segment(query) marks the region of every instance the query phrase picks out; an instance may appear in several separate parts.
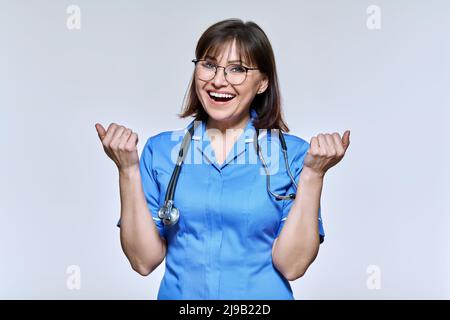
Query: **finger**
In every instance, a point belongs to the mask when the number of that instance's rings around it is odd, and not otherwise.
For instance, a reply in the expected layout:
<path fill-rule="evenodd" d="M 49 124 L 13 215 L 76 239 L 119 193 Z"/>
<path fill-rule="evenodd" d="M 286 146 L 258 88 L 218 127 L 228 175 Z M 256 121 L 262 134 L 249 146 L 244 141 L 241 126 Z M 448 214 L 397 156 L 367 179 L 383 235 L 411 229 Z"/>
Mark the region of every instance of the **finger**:
<path fill-rule="evenodd" d="M 115 149 L 119 147 L 118 146 L 120 142 L 120 137 L 121 137 L 123 132 L 125 131 L 125 127 L 124 126 L 120 126 L 115 130 L 114 135 L 109 145 L 111 145 L 109 146 Z"/>
<path fill-rule="evenodd" d="M 137 145 L 138 141 L 138 136 L 137 134 L 133 132 L 130 136 L 127 142 L 126 146 L 127 150 L 132 150 Z"/>
<path fill-rule="evenodd" d="M 350 143 L 350 130 L 346 130 L 343 135 L 342 142 L 342 146 L 343 144 L 344 151 L 346 151 Z"/>
<path fill-rule="evenodd" d="M 119 126 L 115 123 L 110 123 L 106 131 L 106 135 L 102 141 L 104 146 L 109 146 L 109 145 L 113 138 L 115 131 Z"/>
<path fill-rule="evenodd" d="M 119 139 L 119 142 L 118 146 L 119 150 L 125 150 L 125 147 L 129 138 L 132 133 L 132 130 L 127 128 L 128 129 L 125 129 Z"/>
<path fill-rule="evenodd" d="M 334 140 L 330 134 L 325 134 L 325 139 L 327 143 L 328 149 L 328 155 L 333 156 L 335 156 L 337 153 L 337 151 L 335 147 Z"/>
<path fill-rule="evenodd" d="M 328 149 L 326 140 L 324 135 L 322 134 L 318 134 L 319 148 L 319 154 L 325 156 L 329 151 Z"/>
<path fill-rule="evenodd" d="M 105 129 L 101 124 L 97 123 L 95 125 L 96 130 L 101 141 L 103 141 L 104 138 L 106 134 L 106 130 Z"/>
<path fill-rule="evenodd" d="M 312 137 L 310 141 L 310 150 L 312 154 L 318 154 L 319 150 L 319 145 L 317 137 Z"/>
<path fill-rule="evenodd" d="M 137 145 L 138 141 L 139 141 L 138 134 L 135 132 L 134 131 L 130 137 L 129 136 L 128 143 L 133 145 Z"/>
<path fill-rule="evenodd" d="M 340 133 L 334 132 L 332 136 L 338 156 L 342 156 L 345 152 L 344 148 L 343 147 L 341 138 L 339 134 Z"/>

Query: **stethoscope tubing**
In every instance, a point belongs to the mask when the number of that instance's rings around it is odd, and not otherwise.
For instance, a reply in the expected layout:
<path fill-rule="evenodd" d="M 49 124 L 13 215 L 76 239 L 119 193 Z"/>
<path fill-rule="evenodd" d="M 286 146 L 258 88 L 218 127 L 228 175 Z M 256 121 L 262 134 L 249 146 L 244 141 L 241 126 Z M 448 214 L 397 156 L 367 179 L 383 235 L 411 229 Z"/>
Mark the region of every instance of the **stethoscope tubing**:
<path fill-rule="evenodd" d="M 166 192 L 164 205 L 158 210 L 158 217 L 163 220 L 164 225 L 170 226 L 176 224 L 179 219 L 179 210 L 174 205 L 174 197 L 178 179 L 185 158 L 187 154 L 187 150 L 194 132 L 198 125 L 199 121 L 194 121 L 194 123 L 185 135 L 177 157 L 177 161 L 171 176 Z M 295 200 L 296 194 L 292 193 L 288 195 L 280 195 L 275 193 L 270 190 L 270 174 L 263 156 L 261 148 L 258 141 L 259 137 L 259 130 L 255 130 L 254 146 L 257 154 L 264 168 L 266 175 L 266 186 L 268 193 L 274 197 L 277 201 L 284 200 Z M 290 170 L 288 159 L 286 143 L 283 134 L 281 130 L 278 130 L 280 143 L 282 148 L 282 151 L 286 169 L 292 183 L 296 192 L 298 187 Z"/>

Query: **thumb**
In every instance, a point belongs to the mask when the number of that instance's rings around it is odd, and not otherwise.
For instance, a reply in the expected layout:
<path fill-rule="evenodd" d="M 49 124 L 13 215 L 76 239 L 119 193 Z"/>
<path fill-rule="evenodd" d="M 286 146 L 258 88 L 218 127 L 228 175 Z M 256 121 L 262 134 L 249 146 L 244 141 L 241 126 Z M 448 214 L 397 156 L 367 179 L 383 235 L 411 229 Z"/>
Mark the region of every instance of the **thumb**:
<path fill-rule="evenodd" d="M 349 141 L 350 135 L 350 130 L 346 130 L 343 135 L 342 140 L 343 146 L 345 151 L 346 151 L 350 143 L 350 139 Z"/>
<path fill-rule="evenodd" d="M 106 131 L 102 125 L 98 123 L 96 123 L 95 126 L 96 129 L 99 137 L 102 141 L 106 134 Z"/>

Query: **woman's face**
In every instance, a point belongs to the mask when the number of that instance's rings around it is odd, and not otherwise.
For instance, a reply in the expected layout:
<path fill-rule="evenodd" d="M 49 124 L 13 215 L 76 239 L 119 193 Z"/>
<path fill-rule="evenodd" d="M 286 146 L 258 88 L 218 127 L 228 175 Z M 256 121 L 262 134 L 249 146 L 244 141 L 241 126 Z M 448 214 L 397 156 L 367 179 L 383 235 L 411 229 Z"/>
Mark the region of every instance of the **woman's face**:
<path fill-rule="evenodd" d="M 198 97 L 209 117 L 218 123 L 226 123 L 231 125 L 240 120 L 249 113 L 250 105 L 256 94 L 264 92 L 268 85 L 267 77 L 258 70 L 248 70 L 246 80 L 238 85 L 233 85 L 228 82 L 225 77 L 223 68 L 218 68 L 214 78 L 208 81 L 203 81 L 196 76 L 195 81 L 196 92 Z M 208 60 L 217 65 L 225 67 L 231 64 L 239 64 L 239 55 L 236 49 L 235 40 L 226 44 L 216 57 L 207 57 Z M 227 101 L 215 101 L 213 96 L 218 94 L 227 94 L 234 97 Z M 250 64 L 244 60 L 241 64 L 247 67 L 257 67 Z"/>

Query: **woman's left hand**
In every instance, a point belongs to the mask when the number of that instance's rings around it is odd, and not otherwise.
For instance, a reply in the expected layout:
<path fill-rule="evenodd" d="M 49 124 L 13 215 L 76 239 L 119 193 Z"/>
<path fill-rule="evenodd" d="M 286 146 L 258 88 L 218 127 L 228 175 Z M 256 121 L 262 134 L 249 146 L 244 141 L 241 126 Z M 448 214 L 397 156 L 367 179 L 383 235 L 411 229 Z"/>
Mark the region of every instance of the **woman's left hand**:
<path fill-rule="evenodd" d="M 315 137 L 311 137 L 310 147 L 305 157 L 303 164 L 303 170 L 312 171 L 322 177 L 324 176 L 328 169 L 332 167 L 342 160 L 350 143 L 349 136 L 350 138 L 350 129 L 344 132 L 342 139 L 338 133 L 328 134 L 319 134 Z"/>

